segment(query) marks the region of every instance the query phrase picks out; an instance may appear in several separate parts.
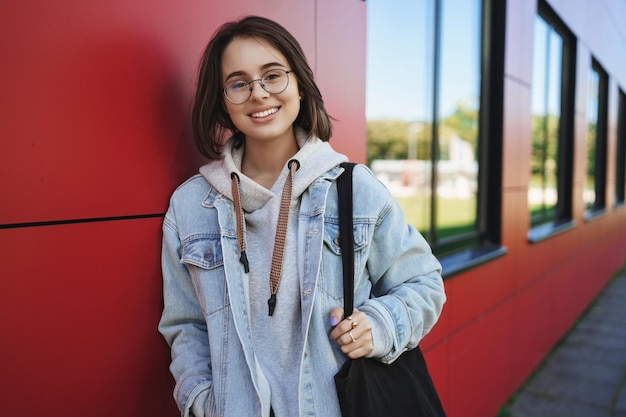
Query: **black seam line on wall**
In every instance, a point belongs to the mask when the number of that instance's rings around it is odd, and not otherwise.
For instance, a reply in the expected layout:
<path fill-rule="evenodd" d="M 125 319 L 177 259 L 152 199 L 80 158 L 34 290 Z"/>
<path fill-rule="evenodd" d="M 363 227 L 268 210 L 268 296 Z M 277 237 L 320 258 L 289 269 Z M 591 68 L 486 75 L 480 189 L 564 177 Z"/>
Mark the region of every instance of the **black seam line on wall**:
<path fill-rule="evenodd" d="M 8 229 L 32 227 L 53 226 L 69 224 L 91 223 L 100 222 L 119 221 L 143 219 L 164 217 L 165 213 L 154 213 L 152 214 L 133 215 L 123 216 L 118 216 L 94 218 L 73 219 L 65 220 L 55 220 L 49 221 L 31 222 L 8 224 L 0 224 L 0 229 Z"/>

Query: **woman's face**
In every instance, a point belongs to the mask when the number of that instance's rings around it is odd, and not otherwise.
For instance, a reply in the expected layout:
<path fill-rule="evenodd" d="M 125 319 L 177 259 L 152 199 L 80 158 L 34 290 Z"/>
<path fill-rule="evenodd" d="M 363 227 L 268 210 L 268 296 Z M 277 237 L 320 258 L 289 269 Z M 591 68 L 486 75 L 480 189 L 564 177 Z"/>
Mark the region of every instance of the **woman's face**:
<path fill-rule="evenodd" d="M 300 110 L 299 87 L 294 73 L 287 73 L 288 84 L 286 89 L 279 93 L 269 93 L 262 88 L 260 80 L 251 84 L 252 91 L 249 99 L 241 104 L 234 104 L 224 97 L 225 108 L 236 128 L 245 134 L 247 140 L 263 141 L 268 142 L 285 139 L 294 140 L 292 126 Z M 259 38 L 239 38 L 232 40 L 224 51 L 222 58 L 222 76 L 223 86 L 237 80 L 248 82 L 261 79 L 270 70 L 283 70 L 288 71 L 292 69 L 284 56 L 268 42 Z"/>

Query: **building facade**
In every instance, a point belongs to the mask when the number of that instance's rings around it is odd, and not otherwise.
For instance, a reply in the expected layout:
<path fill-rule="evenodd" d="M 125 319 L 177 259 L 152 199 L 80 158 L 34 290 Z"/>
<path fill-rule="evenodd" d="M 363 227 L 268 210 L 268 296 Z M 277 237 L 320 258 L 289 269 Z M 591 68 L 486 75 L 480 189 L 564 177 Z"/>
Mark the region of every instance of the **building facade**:
<path fill-rule="evenodd" d="M 77 1 L 8 0 L 0 3 L 0 87 L 0 307 L 0 353 L 5 360 L 0 375 L 0 414 L 7 415 L 176 416 L 168 348 L 156 330 L 161 310 L 160 244 L 161 224 L 171 191 L 202 165 L 191 140 L 189 116 L 199 55 L 221 22 L 256 13 L 279 21 L 298 38 L 307 54 L 335 126 L 332 145 L 355 161 L 372 165 L 405 207 L 409 221 L 423 232 L 442 261 L 448 300 L 439 323 L 421 344 L 450 417 L 492 417 L 526 379 L 626 261 L 626 53 L 626 3 L 617 0 L 437 0 L 385 2 L 378 0 L 305 0 L 157 2 L 114 0 L 104 3 Z M 395 141 L 407 149 L 392 155 L 381 146 Z"/>

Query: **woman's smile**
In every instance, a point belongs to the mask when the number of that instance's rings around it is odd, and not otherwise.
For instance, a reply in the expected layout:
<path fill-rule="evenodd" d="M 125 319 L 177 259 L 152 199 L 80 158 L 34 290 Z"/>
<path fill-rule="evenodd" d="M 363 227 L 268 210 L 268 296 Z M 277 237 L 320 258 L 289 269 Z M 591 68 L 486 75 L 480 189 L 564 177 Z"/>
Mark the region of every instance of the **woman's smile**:
<path fill-rule="evenodd" d="M 266 110 L 258 111 L 251 113 L 250 116 L 254 119 L 265 119 L 269 116 L 274 114 L 279 111 L 279 107 L 273 107 L 271 108 Z"/>

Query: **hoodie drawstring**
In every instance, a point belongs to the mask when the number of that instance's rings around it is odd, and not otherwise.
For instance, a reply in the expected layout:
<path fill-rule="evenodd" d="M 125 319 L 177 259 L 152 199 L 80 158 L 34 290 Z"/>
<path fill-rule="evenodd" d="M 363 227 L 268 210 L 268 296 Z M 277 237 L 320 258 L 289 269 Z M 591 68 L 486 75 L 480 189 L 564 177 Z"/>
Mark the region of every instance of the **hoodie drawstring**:
<path fill-rule="evenodd" d="M 276 295 L 281 281 L 285 245 L 288 228 L 290 209 L 292 194 L 293 175 L 299 168 L 299 162 L 295 159 L 288 162 L 289 173 L 285 182 L 281 198 L 281 201 L 277 224 L 275 241 L 270 272 L 270 297 L 268 301 L 269 311 L 269 315 L 272 316 L 277 302 Z"/>
<path fill-rule="evenodd" d="M 241 198 L 239 186 L 239 178 L 237 174 L 233 172 L 231 175 L 231 184 L 236 217 L 236 223 L 237 237 L 240 253 L 240 261 L 244 267 L 244 272 L 249 273 L 249 265 L 246 253 L 246 242 L 244 236 L 244 219 L 243 210 L 241 206 Z"/>
<path fill-rule="evenodd" d="M 277 300 L 277 294 L 281 279 L 286 239 L 288 231 L 289 218 L 292 195 L 293 177 L 300 165 L 297 160 L 293 159 L 288 162 L 289 172 L 284 185 L 282 193 L 278 218 L 270 272 L 270 297 L 268 300 L 269 316 L 273 316 Z M 243 210 L 241 206 L 241 198 L 239 186 L 239 178 L 236 173 L 231 173 L 233 200 L 236 212 L 237 228 L 237 236 L 240 252 L 240 261 L 243 265 L 246 273 L 249 273 L 249 266 L 246 254 L 246 248 L 244 232 L 244 219 Z"/>

